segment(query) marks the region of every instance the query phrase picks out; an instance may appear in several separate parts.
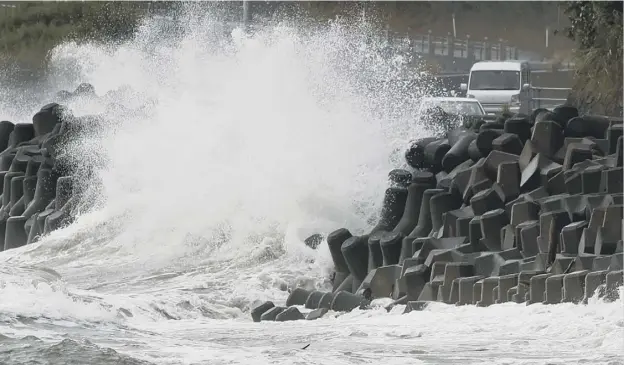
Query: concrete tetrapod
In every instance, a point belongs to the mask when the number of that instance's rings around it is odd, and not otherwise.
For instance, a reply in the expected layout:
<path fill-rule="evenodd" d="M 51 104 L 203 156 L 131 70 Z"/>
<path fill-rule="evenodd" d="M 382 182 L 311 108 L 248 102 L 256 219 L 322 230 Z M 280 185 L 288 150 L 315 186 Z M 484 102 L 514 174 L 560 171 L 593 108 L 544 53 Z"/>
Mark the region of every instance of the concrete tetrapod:
<path fill-rule="evenodd" d="M 408 192 L 406 188 L 393 187 L 386 189 L 379 222 L 372 230 L 370 234 L 380 231 L 392 231 L 397 225 L 401 219 L 405 208 Z"/>
<path fill-rule="evenodd" d="M 5 237 L 4 242 L 4 250 L 21 247 L 26 245 L 28 236 L 25 231 L 24 226 L 27 218 L 23 216 L 19 216 L 15 217 L 11 217 L 7 220 L 6 225 Z"/>

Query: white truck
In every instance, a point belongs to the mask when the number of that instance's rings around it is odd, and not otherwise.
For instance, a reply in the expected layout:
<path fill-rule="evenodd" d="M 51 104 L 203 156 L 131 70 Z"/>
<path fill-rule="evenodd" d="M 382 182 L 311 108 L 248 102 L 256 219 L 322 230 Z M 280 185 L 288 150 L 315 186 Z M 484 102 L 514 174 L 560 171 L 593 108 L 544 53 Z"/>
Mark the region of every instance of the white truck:
<path fill-rule="evenodd" d="M 483 61 L 477 62 L 472 66 L 469 76 L 468 84 L 462 83 L 459 88 L 466 93 L 467 98 L 476 98 L 482 105 L 487 114 L 491 114 L 498 113 L 502 111 L 504 105 L 508 105 L 509 109 L 513 114 L 519 112 L 528 113 L 529 107 L 527 102 L 530 90 L 530 78 L 531 68 L 528 61 L 511 61 Z"/>

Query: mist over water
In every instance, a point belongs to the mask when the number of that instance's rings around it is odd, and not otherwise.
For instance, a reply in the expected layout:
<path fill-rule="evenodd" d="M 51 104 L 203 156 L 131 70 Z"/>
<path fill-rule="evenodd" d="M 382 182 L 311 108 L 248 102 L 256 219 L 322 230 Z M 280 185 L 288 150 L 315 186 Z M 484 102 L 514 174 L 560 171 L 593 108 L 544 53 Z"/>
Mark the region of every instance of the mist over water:
<path fill-rule="evenodd" d="M 332 263 L 325 243 L 315 251 L 306 247 L 302 240 L 314 233 L 326 234 L 342 226 L 360 234 L 375 224 L 390 169 L 403 166 L 403 151 L 410 139 L 431 133 L 417 120 L 417 97 L 435 92 L 428 85 L 395 81 L 419 78 L 418 61 L 399 51 L 389 52 L 371 24 L 334 22 L 311 29 L 284 22 L 256 29 L 251 33 L 227 29 L 214 14 L 185 14 L 176 25 L 161 19 L 147 20 L 133 40 L 115 45 L 65 43 L 53 50 L 48 84 L 20 107 L 13 103 L 0 102 L 0 115 L 24 123 L 61 88 L 72 91 L 82 82 L 93 84 L 97 97 L 83 96 L 67 102 L 75 116 L 104 115 L 106 121 L 94 122 L 95 130 L 65 147 L 66 158 L 96 168 L 93 179 L 80 182 L 88 189 L 89 204 L 74 224 L 26 247 L 0 253 L 0 296 L 13 299 L 0 301 L 0 333 L 14 339 L 36 335 L 17 342 L 0 338 L 0 359 L 12 359 L 8 349 L 21 346 L 20 359 L 57 356 L 101 356 L 116 364 L 108 348 L 159 364 L 222 364 L 243 363 L 292 364 L 295 358 L 304 363 L 352 364 L 384 357 L 391 363 L 464 363 L 502 363 L 513 354 L 521 353 L 528 365 L 535 357 L 535 350 L 557 352 L 562 361 L 613 359 L 618 347 L 614 339 L 624 322 L 620 302 L 608 304 L 595 300 L 587 306 L 499 306 L 491 308 L 433 306 L 432 310 L 407 316 L 375 310 L 300 324 L 249 324 L 247 311 L 252 300 L 274 300 L 279 306 L 287 298 L 286 288 L 299 285 L 327 289 Z M 592 329 L 596 338 L 581 345 L 563 344 L 557 349 L 545 349 L 545 340 L 560 332 L 574 341 Z M 587 356 L 576 351 L 593 347 L 603 355 Z M 16 96 L 16 89 L 4 86 L 0 93 Z M 294 352 L 307 343 L 314 344 L 305 354 Z M 452 338 L 457 345 L 451 349 L 441 346 Z M 544 325 L 559 316 L 563 324 Z"/>

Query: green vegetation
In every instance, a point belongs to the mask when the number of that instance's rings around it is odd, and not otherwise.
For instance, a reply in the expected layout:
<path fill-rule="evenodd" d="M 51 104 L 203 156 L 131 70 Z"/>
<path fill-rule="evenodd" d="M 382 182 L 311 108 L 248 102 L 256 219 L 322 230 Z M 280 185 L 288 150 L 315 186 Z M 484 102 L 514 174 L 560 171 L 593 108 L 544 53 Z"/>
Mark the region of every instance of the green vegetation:
<path fill-rule="evenodd" d="M 399 33 L 426 33 L 431 30 L 433 35 L 445 36 L 453 30 L 451 14 L 455 13 L 458 37 L 465 37 L 468 33 L 476 41 L 488 36 L 492 39 L 500 37 L 524 49 L 544 51 L 543 42 L 535 42 L 536 37 L 543 38 L 545 25 L 557 18 L 557 2 L 474 2 L 462 1 L 450 2 L 346 1 L 308 1 L 296 2 L 274 1 L 258 1 L 253 3 L 253 13 L 264 16 L 295 14 L 321 21 L 339 16 L 345 18 L 359 18 L 365 12 L 366 18 Z M 180 2 L 170 1 L 148 2 L 113 1 L 109 2 L 92 1 L 34 2 L 15 2 L 0 2 L 14 7 L 0 7 L 0 62 L 14 61 L 34 68 L 45 63 L 45 56 L 53 47 L 66 40 L 85 41 L 102 41 L 127 37 L 135 31 L 143 16 L 157 9 L 164 10 L 179 6 Z M 194 2 L 197 8 L 211 8 L 227 14 L 232 19 L 241 19 L 242 1 Z M 572 43 L 563 36 L 551 41 L 562 40 Z"/>
<path fill-rule="evenodd" d="M 13 61 L 33 67 L 40 66 L 45 59 L 46 54 L 55 46 L 66 40 L 77 40 L 75 41 L 122 39 L 132 34 L 139 23 L 140 19 L 146 8 L 145 3 L 135 2 L 111 2 L 81 1 L 78 2 L 2 2 L 0 9 L 0 53 L 4 62 L 9 62 Z"/>
<path fill-rule="evenodd" d="M 619 1 L 604 2 L 584 1 L 566 2 L 566 14 L 570 17 L 571 25 L 567 30 L 568 36 L 577 42 L 578 48 L 576 55 L 576 84 L 574 88 L 576 103 L 580 105 L 588 105 L 592 112 L 613 115 L 622 115 L 623 76 L 622 41 L 623 2 Z"/>

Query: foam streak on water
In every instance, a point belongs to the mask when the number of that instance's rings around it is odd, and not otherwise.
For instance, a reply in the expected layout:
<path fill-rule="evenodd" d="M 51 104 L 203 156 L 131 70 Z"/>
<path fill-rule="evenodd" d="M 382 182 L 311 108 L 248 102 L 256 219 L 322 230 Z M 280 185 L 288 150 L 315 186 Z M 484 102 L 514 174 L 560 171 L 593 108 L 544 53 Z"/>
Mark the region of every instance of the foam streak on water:
<path fill-rule="evenodd" d="M 370 39 L 371 27 L 334 24 L 308 31 L 284 24 L 264 28 L 249 36 L 238 30 L 225 39 L 215 18 L 194 16 L 184 20 L 186 33 L 178 39 L 167 36 L 157 21 L 148 22 L 131 43 L 107 46 L 66 44 L 53 51 L 52 64 L 63 73 L 54 80 L 53 90 L 77 87 L 76 80 L 94 84 L 98 98 L 79 98 L 69 103 L 76 116 L 105 112 L 109 119 L 97 137 L 84 138 L 68 147 L 67 154 L 83 164 L 98 161 L 97 178 L 102 189 L 93 191 L 97 209 L 85 213 L 71 226 L 56 232 L 35 245 L 0 253 L 0 333 L 9 337 L 0 339 L 0 363 L 22 363 L 34 359 L 100 359 L 98 363 L 154 364 L 357 364 L 366 363 L 413 364 L 540 364 L 607 363 L 617 358 L 624 322 L 620 302 L 608 304 L 596 300 L 587 306 L 502 305 L 489 308 L 434 306 L 423 312 L 404 316 L 379 310 L 325 318 L 314 322 L 252 324 L 246 311 L 254 299 L 270 299 L 283 305 L 287 286 L 302 285 L 326 290 L 331 261 L 325 244 L 315 252 L 302 244 L 308 235 L 345 226 L 355 233 L 371 227 L 385 189 L 387 172 L 401 164 L 401 150 L 412 137 L 427 134 L 417 122 L 414 97 L 427 91 L 381 82 L 389 78 L 416 77 L 418 70 L 405 67 L 411 60 L 404 54 L 384 54 L 383 45 Z M 121 113 L 110 107 L 111 102 L 136 111 Z"/>

